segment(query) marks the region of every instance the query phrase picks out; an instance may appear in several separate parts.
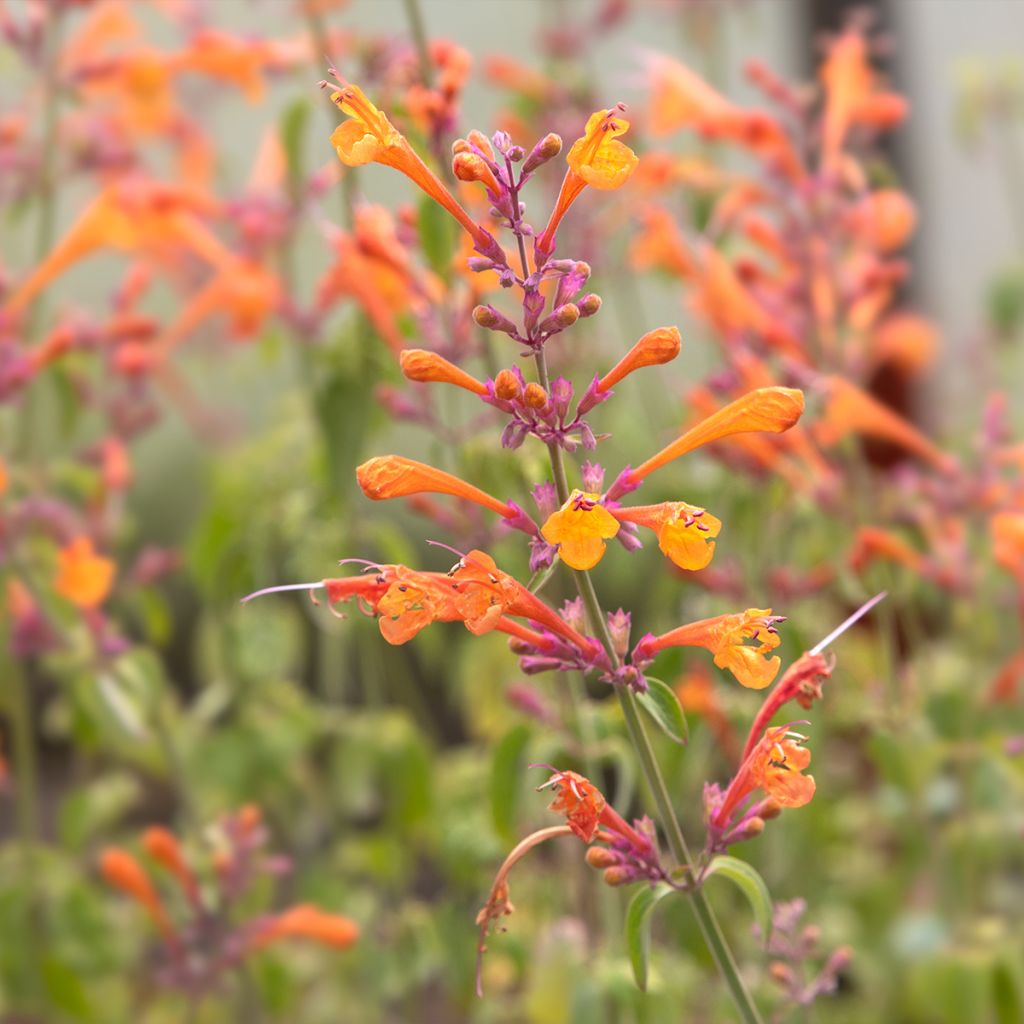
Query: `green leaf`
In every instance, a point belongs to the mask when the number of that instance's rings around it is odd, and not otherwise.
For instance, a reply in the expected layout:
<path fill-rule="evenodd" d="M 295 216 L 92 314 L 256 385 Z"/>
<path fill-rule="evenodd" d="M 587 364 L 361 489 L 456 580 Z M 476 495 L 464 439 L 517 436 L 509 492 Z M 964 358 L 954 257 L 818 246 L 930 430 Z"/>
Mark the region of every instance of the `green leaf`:
<path fill-rule="evenodd" d="M 119 728 L 132 739 L 144 741 L 149 739 L 149 732 L 145 725 L 144 716 L 137 703 L 127 692 L 121 680 L 109 673 L 103 673 L 98 677 L 97 686 L 102 705 Z"/>
<path fill-rule="evenodd" d="M 42 962 L 42 974 L 47 994 L 52 1004 L 66 1015 L 77 1021 L 88 1022 L 94 1020 L 92 1009 L 81 980 L 75 972 L 65 963 L 49 955 Z"/>
<path fill-rule="evenodd" d="M 652 887 L 646 886 L 636 893 L 628 906 L 625 922 L 625 936 L 627 949 L 637 987 L 646 992 L 650 943 L 650 916 L 656 905 L 667 895 L 675 891 L 672 887 L 664 883 Z"/>
<path fill-rule="evenodd" d="M 522 778 L 522 773 L 525 749 L 533 732 L 527 724 L 521 723 L 507 732 L 497 744 L 492 761 L 490 785 L 493 820 L 496 830 L 506 843 L 512 842 L 515 834 L 515 817 Z"/>
<path fill-rule="evenodd" d="M 994 1007 L 997 1021 L 1001 1024 L 1010 1024 L 1024 1020 L 1024 991 L 1019 973 L 1008 962 L 999 962 L 994 965 L 992 979 Z"/>
<path fill-rule="evenodd" d="M 660 679 L 647 677 L 648 691 L 637 695 L 638 702 L 651 716 L 659 727 L 673 742 L 684 745 L 688 742 L 688 724 L 682 708 L 672 688 Z"/>
<path fill-rule="evenodd" d="M 772 932 L 773 903 L 768 888 L 762 877 L 749 863 L 729 855 L 720 855 L 714 858 L 704 874 L 707 878 L 714 874 L 721 875 L 734 883 L 742 892 L 749 902 L 766 945 Z"/>

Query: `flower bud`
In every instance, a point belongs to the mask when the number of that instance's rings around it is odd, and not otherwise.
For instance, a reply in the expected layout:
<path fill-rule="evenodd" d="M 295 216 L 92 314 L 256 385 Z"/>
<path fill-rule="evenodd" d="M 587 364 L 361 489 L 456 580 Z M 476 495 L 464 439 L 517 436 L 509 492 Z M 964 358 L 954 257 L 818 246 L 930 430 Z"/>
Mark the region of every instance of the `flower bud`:
<path fill-rule="evenodd" d="M 523 174 L 530 174 L 539 167 L 559 154 L 562 148 L 562 138 L 554 133 L 550 133 L 537 143 L 527 158 L 523 166 Z"/>
<path fill-rule="evenodd" d="M 497 195 L 501 193 L 501 187 L 492 171 L 483 158 L 473 152 L 460 152 L 454 156 L 452 164 L 453 174 L 460 180 L 469 182 L 476 181 L 482 182 L 492 194 Z"/>
<path fill-rule="evenodd" d="M 547 404 L 548 400 L 548 396 L 544 388 L 535 382 L 530 382 L 523 392 L 523 401 L 526 406 L 532 409 L 538 410 L 544 408 Z"/>
<path fill-rule="evenodd" d="M 469 153 L 473 152 L 472 146 L 470 144 L 466 139 L 458 138 L 452 144 L 451 150 L 453 157 L 462 153 Z"/>
<path fill-rule="evenodd" d="M 781 986 L 787 987 L 793 984 L 794 980 L 794 974 L 792 968 L 782 961 L 775 961 L 770 966 L 769 971 L 773 980 Z"/>
<path fill-rule="evenodd" d="M 579 319 L 580 311 L 574 303 L 566 303 L 558 308 L 541 322 L 539 326 L 539 332 L 547 334 L 557 333 L 571 326 Z"/>
<path fill-rule="evenodd" d="M 607 884 L 611 886 L 618 886 L 627 884 L 635 879 L 635 874 L 627 867 L 623 865 L 618 865 L 607 868 L 604 872 L 604 879 Z"/>
<path fill-rule="evenodd" d="M 675 359 L 681 349 L 681 336 L 677 327 L 663 327 L 651 331 L 641 337 L 613 369 L 600 380 L 599 385 L 600 390 L 606 391 L 612 388 L 628 375 L 636 370 L 647 366 L 663 364 Z"/>
<path fill-rule="evenodd" d="M 521 161 L 525 155 L 525 151 L 521 145 L 513 145 L 508 151 L 506 155 L 510 161 L 517 163 Z"/>
<path fill-rule="evenodd" d="M 501 369 L 494 379 L 494 394 L 500 399 L 507 401 L 515 400 L 521 393 L 520 379 L 511 369 Z"/>
<path fill-rule="evenodd" d="M 494 152 L 490 142 L 484 134 L 477 129 L 473 129 L 467 134 L 467 139 L 470 144 L 478 149 L 483 156 L 489 160 L 494 160 Z"/>
<path fill-rule="evenodd" d="M 601 307 L 602 301 L 599 295 L 592 293 L 588 293 L 578 300 L 576 304 L 581 317 L 588 317 L 597 313 Z"/>
<path fill-rule="evenodd" d="M 607 869 L 620 864 L 620 858 L 615 852 L 605 847 L 597 846 L 590 846 L 586 852 L 585 859 L 588 865 L 596 869 Z"/>
<path fill-rule="evenodd" d="M 486 394 L 486 385 L 439 355 L 425 350 L 413 349 L 402 351 L 400 355 L 400 368 L 406 378 L 417 382 L 438 382 L 452 384 L 479 395 Z"/>
<path fill-rule="evenodd" d="M 474 308 L 472 315 L 475 322 L 480 326 L 490 330 L 502 332 L 513 336 L 516 332 L 515 324 L 491 305 L 479 305 Z"/>

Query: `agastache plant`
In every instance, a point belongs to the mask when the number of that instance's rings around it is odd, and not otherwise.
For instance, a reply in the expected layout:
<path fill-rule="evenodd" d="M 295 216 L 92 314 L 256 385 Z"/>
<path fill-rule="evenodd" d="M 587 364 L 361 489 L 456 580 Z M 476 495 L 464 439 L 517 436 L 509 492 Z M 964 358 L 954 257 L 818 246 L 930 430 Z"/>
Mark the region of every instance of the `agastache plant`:
<path fill-rule="evenodd" d="M 447 574 L 367 561 L 361 574 L 260 590 L 306 589 L 324 595 L 331 607 L 350 601 L 377 618 L 385 641 L 402 645 L 431 623 L 461 621 L 472 634 L 504 631 L 525 672 L 579 671 L 612 685 L 651 793 L 668 852 L 659 852 L 656 823 L 645 817 L 630 825 L 583 775 L 554 769 L 548 784 L 558 793 L 552 809 L 566 813 L 567 825 L 545 829 L 522 841 L 508 857 L 478 918 L 482 944 L 490 925 L 511 911 L 506 877 L 511 866 L 541 841 L 571 833 L 591 845 L 586 859 L 613 885 L 667 883 L 685 893 L 742 1020 L 761 1020 L 701 886 L 711 859 L 734 842 L 752 837 L 784 806 L 799 807 L 813 795 L 814 781 L 801 773 L 810 757 L 791 725 L 768 725 L 783 703 L 817 696 L 816 680 L 830 671 L 819 651 L 794 664 L 765 703 L 734 779 L 724 791 L 710 784 L 706 795 L 707 844 L 699 861 L 689 851 L 639 709 L 652 683 L 644 674 L 663 649 L 678 646 L 704 647 L 747 688 L 769 687 L 780 669 L 778 624 L 784 620 L 769 609 L 752 609 L 677 626 L 662 635 L 645 634 L 631 647 L 630 612 L 605 613 L 590 575 L 612 538 L 634 552 L 650 529 L 666 557 L 683 571 L 702 569 L 712 560 L 722 524 L 710 511 L 680 500 L 644 505 L 626 502 L 648 477 L 696 449 L 729 437 L 789 431 L 804 412 L 803 393 L 791 388 L 765 385 L 743 394 L 635 465 L 623 466 L 605 489 L 603 466 L 584 461 L 574 486 L 565 457 L 581 447 L 590 453 L 604 437 L 589 420 L 627 374 L 675 359 L 682 344 L 676 327 L 649 331 L 610 369 L 596 371 L 578 399 L 572 381 L 549 374 L 546 346 L 600 309 L 600 297 L 584 291 L 592 268 L 584 262 L 557 255 L 560 227 L 585 189 L 615 190 L 627 183 L 638 159 L 621 138 L 630 128 L 621 103 L 594 113 L 566 155 L 567 168 L 553 209 L 539 232 L 526 219 L 523 191 L 537 169 L 560 154 L 563 140 L 549 133 L 528 150 L 501 131 L 489 139 L 476 130 L 454 143 L 452 171 L 456 179 L 480 185 L 490 205 L 491 227 L 479 225 L 382 112 L 332 68 L 338 84 L 330 98 L 347 118 L 331 136 L 337 155 L 348 167 L 380 162 L 403 173 L 454 218 L 472 243 L 471 271 L 496 273 L 502 287 L 518 294 L 521 308 L 515 320 L 491 305 L 477 305 L 472 317 L 481 328 L 505 336 L 532 360 L 535 380 L 513 365 L 482 381 L 444 357 L 422 348 L 401 352 L 401 369 L 410 380 L 451 385 L 474 394 L 505 421 L 499 444 L 513 450 L 535 437 L 548 451 L 551 479 L 535 480 L 531 495 L 536 516 L 516 501 L 494 495 L 448 472 L 394 453 L 374 456 L 356 469 L 359 486 L 372 501 L 442 495 L 475 505 L 527 540 L 532 572 L 563 563 L 571 569 L 579 597 L 556 611 L 480 549 L 463 552 Z M 506 231 L 513 239 L 511 258 L 490 229 Z"/>

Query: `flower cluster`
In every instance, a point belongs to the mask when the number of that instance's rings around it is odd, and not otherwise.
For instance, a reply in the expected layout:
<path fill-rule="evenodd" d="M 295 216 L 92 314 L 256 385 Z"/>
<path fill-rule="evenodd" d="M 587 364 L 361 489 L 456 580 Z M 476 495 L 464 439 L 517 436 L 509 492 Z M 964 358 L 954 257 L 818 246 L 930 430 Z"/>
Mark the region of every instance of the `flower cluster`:
<path fill-rule="evenodd" d="M 226 975 L 238 969 L 246 959 L 271 944 L 288 938 L 303 938 L 339 950 L 349 949 L 359 938 L 359 927 L 353 920 L 309 904 L 299 904 L 285 910 L 239 920 L 239 908 L 261 875 L 281 876 L 291 869 L 287 859 L 263 853 L 268 836 L 259 808 L 250 804 L 220 821 L 207 873 L 196 871 L 178 840 L 168 829 L 158 826 L 147 828 L 140 839 L 147 861 L 168 880 L 172 890 L 165 896 L 147 868 L 133 854 L 119 847 L 107 847 L 99 856 L 99 870 L 105 882 L 134 899 L 150 919 L 161 940 L 151 959 L 154 979 L 159 985 L 180 991 L 196 1004 L 221 986 Z"/>

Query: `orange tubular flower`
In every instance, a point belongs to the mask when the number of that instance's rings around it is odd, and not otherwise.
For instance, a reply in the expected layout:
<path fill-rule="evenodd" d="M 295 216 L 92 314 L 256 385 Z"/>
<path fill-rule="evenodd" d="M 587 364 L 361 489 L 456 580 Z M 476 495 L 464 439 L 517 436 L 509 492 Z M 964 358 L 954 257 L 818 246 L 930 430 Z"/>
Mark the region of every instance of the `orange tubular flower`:
<path fill-rule="evenodd" d="M 599 391 L 606 391 L 612 388 L 628 375 L 641 368 L 670 362 L 678 356 L 681 348 L 681 335 L 677 327 L 663 327 L 651 331 L 642 336 L 613 369 L 601 378 L 598 385 Z"/>
<path fill-rule="evenodd" d="M 342 88 L 331 95 L 331 101 L 351 119 L 339 125 L 330 138 L 342 163 L 351 167 L 377 162 L 394 168 L 407 176 L 432 199 L 448 212 L 472 237 L 479 248 L 484 249 L 496 244 L 490 234 L 476 223 L 382 112 L 373 105 L 357 86 L 339 80 Z"/>
<path fill-rule="evenodd" d="M 888 530 L 879 527 L 863 526 L 857 530 L 848 560 L 850 567 L 856 571 L 861 571 L 874 561 L 882 559 L 898 563 L 917 573 L 922 572 L 925 562 L 924 557 L 899 536 Z"/>
<path fill-rule="evenodd" d="M 996 563 L 1013 574 L 1024 584 L 1024 513 L 1003 512 L 993 516 L 990 522 L 990 530 L 993 546 L 993 553 Z"/>
<path fill-rule="evenodd" d="M 384 500 L 427 492 L 446 494 L 469 501 L 496 512 L 506 518 L 514 518 L 518 513 L 516 509 L 457 477 L 425 464 L 396 455 L 373 457 L 356 469 L 357 480 L 365 495 L 373 500 Z"/>
<path fill-rule="evenodd" d="M 111 560 L 96 554 L 91 539 L 81 536 L 76 538 L 59 552 L 55 589 L 58 594 L 82 609 L 92 609 L 101 604 L 110 591 L 116 571 L 116 564 Z"/>
<path fill-rule="evenodd" d="M 602 190 L 614 190 L 625 184 L 637 166 L 638 160 L 634 152 L 616 138 L 628 131 L 630 124 L 622 115 L 625 109 L 622 103 L 613 108 L 592 114 L 587 123 L 584 136 L 576 141 L 567 154 L 568 167 L 554 208 L 543 232 L 537 239 L 535 249 L 541 263 L 554 251 L 555 235 L 562 218 L 587 185 Z"/>
<path fill-rule="evenodd" d="M 784 808 L 794 808 L 806 805 L 814 796 L 816 786 L 813 776 L 801 774 L 811 761 L 810 750 L 800 745 L 803 737 L 789 731 L 788 725 L 766 729 L 763 737 L 745 760 L 728 788 L 714 823 L 721 826 L 726 823 L 737 806 L 755 790 L 760 789 Z"/>
<path fill-rule="evenodd" d="M 487 386 L 446 359 L 435 353 L 419 349 L 406 349 L 401 352 L 400 357 L 401 371 L 407 379 L 420 382 L 438 382 L 451 384 L 478 395 L 487 394 Z"/>
<path fill-rule="evenodd" d="M 868 436 L 891 442 L 905 449 L 945 473 L 954 473 L 957 468 L 956 460 L 940 449 L 906 420 L 842 377 L 830 375 L 825 382 L 828 397 L 824 415 L 816 426 L 816 438 L 823 446 L 830 446 L 852 433 Z"/>
<path fill-rule="evenodd" d="M 804 412 L 804 396 L 801 390 L 782 387 L 767 387 L 750 392 L 709 416 L 639 466 L 622 475 L 624 479 L 613 488 L 613 498 L 646 478 L 649 474 L 677 458 L 702 446 L 732 435 L 750 432 L 764 432 L 781 433 L 793 426 Z"/>
<path fill-rule="evenodd" d="M 615 537 L 619 530 L 619 523 L 613 514 L 602 505 L 598 494 L 574 490 L 563 507 L 551 515 L 544 524 L 541 531 L 544 538 L 548 543 L 559 546 L 559 555 L 565 563 L 576 570 L 587 570 L 594 567 L 601 559 L 606 548 L 605 540 Z"/>
<path fill-rule="evenodd" d="M 280 938 L 293 937 L 307 938 L 319 943 L 339 949 L 348 949 L 357 942 L 360 932 L 358 925 L 347 917 L 326 912 L 316 906 L 307 904 L 294 907 L 278 916 L 268 931 L 259 937 L 256 943 L 257 948 Z"/>
<path fill-rule="evenodd" d="M 638 646 L 633 661 L 649 659 L 668 647 L 681 646 L 701 646 L 713 653 L 716 666 L 729 669 L 741 684 L 751 689 L 763 689 L 773 681 L 780 667 L 779 656 L 767 657 L 781 642 L 775 626 L 783 618 L 773 615 L 771 609 L 749 609 L 741 613 L 722 615 L 687 624 L 656 637 L 645 637 Z"/>
<path fill-rule="evenodd" d="M 166 828 L 157 826 L 147 829 L 143 835 L 142 844 L 148 855 L 174 876 L 191 899 L 197 899 L 199 891 L 195 876 L 185 860 L 176 837 Z"/>
<path fill-rule="evenodd" d="M 657 505 L 641 506 L 615 509 L 612 513 L 617 520 L 635 523 L 652 529 L 657 534 L 660 550 L 678 567 L 687 570 L 701 570 L 711 563 L 716 545 L 714 539 L 719 533 L 722 525 L 721 521 L 704 510 L 684 502 L 666 502 Z"/>
<path fill-rule="evenodd" d="M 165 908 L 150 878 L 135 858 L 120 848 L 112 847 L 104 850 L 101 854 L 99 862 L 100 871 L 105 881 L 112 886 L 121 890 L 138 902 L 148 913 L 165 939 L 172 943 L 176 942 L 176 936 Z"/>

